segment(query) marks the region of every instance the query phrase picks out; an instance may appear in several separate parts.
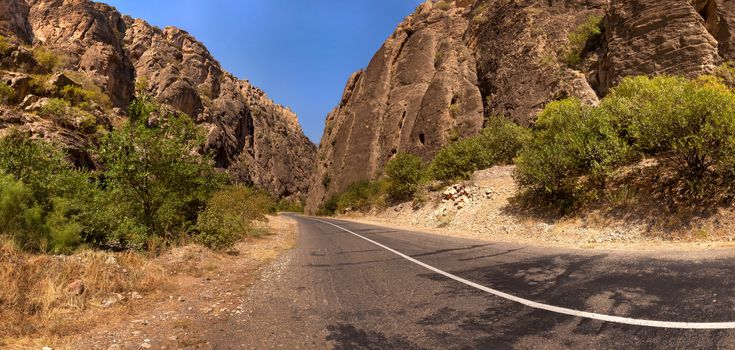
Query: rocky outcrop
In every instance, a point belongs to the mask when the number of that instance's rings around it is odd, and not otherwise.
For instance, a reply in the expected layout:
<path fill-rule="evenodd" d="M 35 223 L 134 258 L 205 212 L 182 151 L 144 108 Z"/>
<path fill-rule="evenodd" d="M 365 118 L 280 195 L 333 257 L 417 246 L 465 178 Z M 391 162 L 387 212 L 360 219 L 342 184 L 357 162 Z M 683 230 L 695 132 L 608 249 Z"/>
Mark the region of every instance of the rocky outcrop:
<path fill-rule="evenodd" d="M 120 14 L 113 7 L 89 1 L 49 0 L 26 0 L 30 6 L 29 21 L 32 27 L 34 38 L 48 47 L 58 55 L 64 68 L 83 73 L 105 92 L 109 95 L 114 106 L 121 108 L 125 108 L 134 95 L 134 80 L 135 72 L 121 40 L 125 32 L 125 25 Z"/>
<path fill-rule="evenodd" d="M 33 35 L 31 26 L 28 21 L 29 7 L 27 3 L 23 0 L 3 0 L 0 4 L 0 33 L 5 33 L 18 39 L 23 42 L 28 43 L 33 42 Z"/>
<path fill-rule="evenodd" d="M 126 31 L 124 42 L 135 67 L 139 87 L 146 90 L 158 100 L 176 109 L 194 117 L 209 130 L 206 148 L 215 151 L 215 158 L 219 166 L 227 167 L 236 178 L 247 183 L 257 184 L 272 193 L 288 197 L 305 195 L 315 156 L 315 146 L 304 136 L 296 116 L 293 112 L 269 99 L 265 93 L 248 82 L 239 80 L 221 68 L 220 64 L 213 58 L 205 46 L 183 30 L 171 26 L 161 30 L 143 21 L 125 17 Z"/>
<path fill-rule="evenodd" d="M 549 102 L 566 97 L 575 97 L 593 105 L 625 76 L 647 74 L 672 74 L 694 76 L 710 72 L 723 61 L 735 60 L 735 39 L 732 26 L 735 21 L 735 3 L 728 0 L 569 0 L 531 1 L 478 0 L 446 1 L 428 0 L 401 24 L 375 56 L 367 68 L 351 77 L 339 105 L 328 117 L 318 156 L 317 167 L 307 202 L 307 210 L 314 211 L 322 201 L 358 180 L 380 178 L 385 163 L 395 152 L 413 152 L 428 160 L 454 136 L 466 136 L 480 131 L 485 115 L 501 115 L 524 125 L 532 125 L 538 112 Z M 573 65 L 562 60 L 569 45 L 569 37 L 591 18 L 600 18 L 601 35 L 590 37 L 580 55 L 581 61 Z"/>
<path fill-rule="evenodd" d="M 170 108 L 188 114 L 208 132 L 206 150 L 214 152 L 217 165 L 228 170 L 237 181 L 260 186 L 275 195 L 300 199 L 306 194 L 316 148 L 304 135 L 294 113 L 269 99 L 263 91 L 223 70 L 204 45 L 184 31 L 173 27 L 159 29 L 142 21 L 123 16 L 110 6 L 86 0 L 8 0 L 0 3 L 0 33 L 16 43 L 41 47 L 55 57 L 58 64 L 49 71 L 49 64 L 40 61 L 29 48 L 19 44 L 0 54 L 0 78 L 15 90 L 15 104 L 0 106 L 0 134 L 10 126 L 33 133 L 37 137 L 50 138 L 63 142 L 72 152 L 74 160 L 83 165 L 95 166 L 83 150 L 94 140 L 94 126 L 82 128 L 72 120 L 62 120 L 41 115 L 40 110 L 49 99 L 33 95 L 37 89 L 30 84 L 45 84 L 52 89 L 58 88 L 55 84 L 93 87 L 109 97 L 109 106 L 92 105 L 90 112 L 99 126 L 109 128 L 125 115 L 125 109 L 139 87 Z M 59 82 L 59 71 L 67 72 L 62 77 L 68 81 Z"/>
<path fill-rule="evenodd" d="M 398 152 L 412 152 L 428 159 L 454 136 L 466 136 L 480 132 L 483 122 L 483 105 L 481 93 L 477 86 L 476 62 L 471 50 L 463 44 L 463 36 L 470 22 L 462 15 L 463 8 L 439 9 L 431 1 L 419 6 L 415 14 L 406 19 L 375 55 L 366 69 L 355 74 L 350 78 L 339 106 L 328 116 L 326 129 L 321 141 L 317 172 L 311 183 L 311 190 L 307 206 L 313 209 L 328 195 L 344 190 L 348 185 L 358 180 L 380 176 L 385 163 Z"/>
<path fill-rule="evenodd" d="M 718 42 L 711 33 L 717 29 L 716 0 L 711 0 L 693 4 L 688 1 L 654 0 L 628 0 L 612 2 L 607 13 L 605 38 L 606 50 L 599 69 L 600 92 L 604 94 L 626 76 L 644 74 L 671 74 L 696 76 L 714 68 L 723 59 L 719 56 Z"/>

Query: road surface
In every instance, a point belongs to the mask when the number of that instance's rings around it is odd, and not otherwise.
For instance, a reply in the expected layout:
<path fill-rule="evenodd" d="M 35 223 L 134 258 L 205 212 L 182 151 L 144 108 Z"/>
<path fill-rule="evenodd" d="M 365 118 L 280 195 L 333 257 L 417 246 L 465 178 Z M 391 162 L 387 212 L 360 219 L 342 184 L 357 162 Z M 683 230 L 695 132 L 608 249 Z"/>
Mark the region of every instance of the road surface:
<path fill-rule="evenodd" d="M 300 235 L 297 245 L 264 274 L 263 280 L 250 291 L 250 308 L 238 326 L 212 330 L 217 348 L 228 349 L 620 349 L 735 349 L 735 293 L 734 260 L 728 257 L 713 259 L 675 259 L 605 252 L 539 248 L 503 243 L 467 240 L 393 229 L 339 220 L 292 215 L 299 223 Z"/>

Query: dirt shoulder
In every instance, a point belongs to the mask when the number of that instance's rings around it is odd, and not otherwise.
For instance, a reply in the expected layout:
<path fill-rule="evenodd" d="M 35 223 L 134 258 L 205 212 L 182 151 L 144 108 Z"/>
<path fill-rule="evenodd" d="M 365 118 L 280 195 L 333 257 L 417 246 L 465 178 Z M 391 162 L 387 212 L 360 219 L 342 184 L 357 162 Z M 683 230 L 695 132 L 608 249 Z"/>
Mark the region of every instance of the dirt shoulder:
<path fill-rule="evenodd" d="M 585 214 L 571 217 L 557 218 L 526 214 L 514 207 L 513 202 L 517 187 L 512 177 L 513 166 L 503 166 L 476 172 L 471 180 L 453 185 L 443 190 L 426 194 L 422 204 L 405 203 L 382 210 L 368 213 L 352 213 L 339 217 L 359 222 L 387 226 L 400 229 L 417 230 L 437 234 L 472 239 L 498 241 L 544 247 L 637 252 L 656 251 L 660 252 L 709 251 L 717 250 L 724 255 L 735 247 L 735 222 L 733 211 L 726 208 L 707 217 L 697 217 L 688 225 L 682 225 L 674 229 L 658 229 L 659 223 L 670 218 L 653 215 L 646 216 L 642 208 L 631 207 L 624 210 L 646 219 L 631 220 L 629 215 L 614 216 L 603 210 L 594 209 Z"/>
<path fill-rule="evenodd" d="M 261 270 L 285 251 L 295 244 L 297 229 L 295 221 L 282 216 L 269 218 L 270 235 L 237 243 L 234 251 L 228 254 L 214 253 L 197 245 L 177 248 L 161 257 L 154 259 L 156 263 L 164 268 L 169 277 L 163 285 L 147 294 L 142 293 L 134 298 L 127 298 L 118 305 L 107 308 L 93 308 L 86 313 L 84 327 L 70 327 L 68 332 L 42 338 L 19 340 L 7 345 L 10 349 L 39 349 L 46 346 L 55 349 L 209 349 L 215 348 L 208 342 L 209 328 L 219 319 L 241 314 L 247 305 L 247 289 L 260 278 Z"/>

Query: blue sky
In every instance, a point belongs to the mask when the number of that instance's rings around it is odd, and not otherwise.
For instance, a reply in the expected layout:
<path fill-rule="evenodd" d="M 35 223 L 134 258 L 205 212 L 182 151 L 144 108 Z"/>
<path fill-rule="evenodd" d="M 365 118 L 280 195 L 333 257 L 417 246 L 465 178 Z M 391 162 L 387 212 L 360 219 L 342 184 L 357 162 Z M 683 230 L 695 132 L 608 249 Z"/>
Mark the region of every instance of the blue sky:
<path fill-rule="evenodd" d="M 143 19 L 161 28 L 171 24 L 186 30 L 205 44 L 226 70 L 240 78 L 249 80 L 262 89 L 277 102 L 290 107 L 296 112 L 307 136 L 317 144 L 322 134 L 326 115 L 338 103 L 345 84 L 351 73 L 366 66 L 374 54 L 403 18 L 412 13 L 423 0 L 104 0 L 104 2 L 116 7 L 124 14 Z"/>

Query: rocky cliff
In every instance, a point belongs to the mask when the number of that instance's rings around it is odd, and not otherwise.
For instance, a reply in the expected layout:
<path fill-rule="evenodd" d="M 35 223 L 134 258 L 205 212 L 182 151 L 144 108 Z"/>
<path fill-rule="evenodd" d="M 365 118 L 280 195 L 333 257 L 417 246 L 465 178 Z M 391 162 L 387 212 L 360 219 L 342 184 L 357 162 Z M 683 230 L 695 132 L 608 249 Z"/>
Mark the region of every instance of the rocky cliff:
<path fill-rule="evenodd" d="M 356 73 L 349 79 L 340 103 L 328 116 L 317 159 L 317 166 L 307 201 L 307 210 L 315 210 L 322 201 L 358 180 L 379 178 L 387 161 L 398 152 L 411 152 L 429 160 L 441 147 L 454 138 L 474 134 L 481 131 L 486 115 L 500 115 L 525 125 L 532 124 L 537 113 L 550 101 L 572 96 L 593 105 L 625 76 L 645 74 L 674 74 L 694 76 L 712 71 L 717 65 L 735 58 L 733 27 L 735 19 L 735 2 L 728 0 L 556 0 L 543 1 L 469 0 L 446 1 L 428 0 L 417 8 L 416 12 L 404 20 L 373 58 L 366 69 Z M 602 33 L 588 36 L 578 49 L 576 63 L 564 59 L 573 47 L 574 36 L 591 23 Z"/>
<path fill-rule="evenodd" d="M 87 143 L 93 142 L 97 127 L 110 128 L 125 116 L 126 106 L 134 96 L 137 88 L 145 91 L 170 108 L 190 115 L 208 131 L 206 148 L 214 152 L 217 163 L 239 180 L 258 185 L 276 195 L 299 198 L 307 193 L 309 176 L 312 171 L 316 148 L 303 134 L 296 116 L 293 112 L 269 99 L 263 91 L 223 70 L 204 45 L 183 30 L 170 27 L 161 30 L 142 21 L 123 16 L 112 7 L 86 0 L 3 0 L 0 4 L 0 32 L 4 37 L 5 46 L 0 54 L 0 75 L 2 81 L 14 89 L 14 95 L 0 109 L 0 130 L 12 126 L 31 131 L 37 136 L 61 140 L 73 153 L 77 162 L 94 164 L 84 153 Z M 104 96 L 78 114 L 94 117 L 94 125 L 81 128 L 80 120 L 63 120 L 41 113 L 53 92 L 66 85 L 80 86 Z"/>

